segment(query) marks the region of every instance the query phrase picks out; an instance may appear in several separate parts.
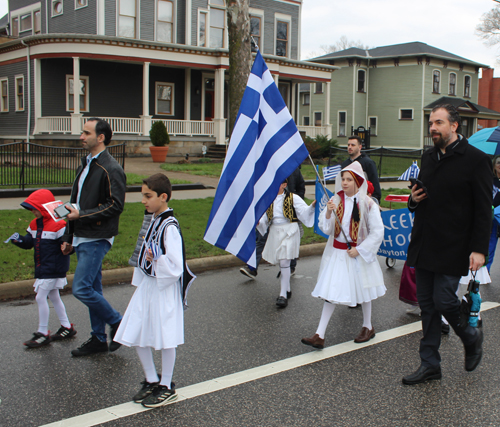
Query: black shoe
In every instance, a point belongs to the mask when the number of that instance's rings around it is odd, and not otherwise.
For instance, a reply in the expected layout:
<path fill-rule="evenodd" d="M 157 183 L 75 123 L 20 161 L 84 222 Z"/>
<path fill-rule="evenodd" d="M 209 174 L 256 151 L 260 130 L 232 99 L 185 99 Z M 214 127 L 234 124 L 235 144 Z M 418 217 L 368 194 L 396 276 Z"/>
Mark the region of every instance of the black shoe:
<path fill-rule="evenodd" d="M 433 367 L 426 367 L 421 365 L 417 371 L 410 375 L 406 376 L 402 379 L 403 384 L 408 385 L 413 385 L 421 383 L 428 381 L 442 378 L 441 370 L 441 366 Z"/>
<path fill-rule="evenodd" d="M 257 270 L 249 269 L 251 268 L 246 268 L 242 267 L 241 269 L 240 267 L 240 272 L 244 275 L 248 277 L 253 280 L 255 280 L 255 278 L 257 275 Z"/>
<path fill-rule="evenodd" d="M 104 352 L 108 352 L 108 346 L 107 342 L 101 342 L 96 336 L 92 335 L 92 337 L 84 343 L 77 349 L 71 351 L 71 354 L 75 357 L 85 356 L 96 353 Z"/>
<path fill-rule="evenodd" d="M 465 371 L 472 371 L 476 369 L 480 362 L 482 358 L 482 354 L 483 334 L 482 329 L 477 329 L 477 337 L 476 341 L 472 344 L 467 346 L 464 346 L 465 350 Z"/>
<path fill-rule="evenodd" d="M 447 324 L 441 320 L 441 333 L 444 335 L 448 335 L 450 332 L 450 328 L 449 324 Z"/>
<path fill-rule="evenodd" d="M 287 307 L 288 303 L 288 301 L 285 297 L 279 296 L 276 301 L 276 305 L 280 308 L 284 308 Z"/>
<path fill-rule="evenodd" d="M 287 291 L 287 298 L 286 296 L 287 300 L 290 299 L 291 299 L 292 295 L 292 291 Z"/>
<path fill-rule="evenodd" d="M 144 407 L 152 408 L 160 406 L 165 405 L 177 399 L 179 397 L 176 393 L 174 384 L 172 382 L 170 390 L 167 386 L 157 385 L 153 390 L 151 394 L 141 402 Z"/>
<path fill-rule="evenodd" d="M 133 401 L 137 403 L 139 403 L 151 394 L 154 388 L 159 385 L 159 382 L 148 383 L 146 379 L 140 383 L 143 385 L 139 392 L 133 397 Z"/>
<path fill-rule="evenodd" d="M 23 344 L 29 348 L 37 348 L 50 344 L 51 340 L 50 335 L 50 331 L 45 335 L 39 332 L 34 333 L 32 338 Z"/>
<path fill-rule="evenodd" d="M 61 325 L 61 326 L 58 331 L 54 334 L 50 336 L 51 341 L 55 341 L 68 339 L 73 337 L 78 332 L 74 329 L 73 324 L 71 324 L 71 328 L 67 328 Z"/>
<path fill-rule="evenodd" d="M 109 351 L 112 352 L 113 352 L 120 348 L 122 344 L 117 342 L 113 340 L 120 325 L 121 321 L 120 319 L 120 321 L 111 326 L 110 337 L 111 335 L 111 342 L 109 346 Z"/>

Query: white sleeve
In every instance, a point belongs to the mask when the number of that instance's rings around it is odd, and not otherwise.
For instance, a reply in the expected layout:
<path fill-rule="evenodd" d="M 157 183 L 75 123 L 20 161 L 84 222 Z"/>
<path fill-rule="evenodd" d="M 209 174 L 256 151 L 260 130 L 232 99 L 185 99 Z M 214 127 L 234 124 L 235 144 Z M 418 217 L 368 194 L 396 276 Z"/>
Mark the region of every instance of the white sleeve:
<path fill-rule="evenodd" d="M 176 226 L 171 225 L 166 228 L 164 235 L 164 243 L 166 250 L 166 254 L 160 256 L 154 263 L 156 263 L 155 268 L 158 288 L 163 289 L 178 282 L 183 273 L 184 268 L 183 264 L 182 247 L 182 239 L 179 231 Z"/>
<path fill-rule="evenodd" d="M 304 200 L 298 195 L 294 194 L 293 197 L 293 203 L 295 211 L 299 220 L 307 227 L 312 227 L 314 224 L 314 216 L 315 210 L 314 206 L 308 206 Z"/>
<path fill-rule="evenodd" d="M 376 261 L 376 255 L 384 237 L 384 227 L 380 212 L 379 205 L 373 204 L 369 210 L 368 219 L 368 228 L 369 232 L 367 238 L 359 245 L 356 248 L 361 257 L 368 263 Z"/>
<path fill-rule="evenodd" d="M 269 223 L 267 215 L 267 210 L 262 217 L 260 219 L 258 224 L 256 228 L 263 237 L 266 233 L 268 229 L 269 225 Z"/>
<path fill-rule="evenodd" d="M 334 214 L 332 211 L 330 219 L 326 219 L 326 216 L 327 208 L 325 205 L 325 207 L 321 212 L 319 216 L 318 225 L 320 229 L 324 233 L 328 235 L 333 235 L 334 233 L 335 219 Z"/>

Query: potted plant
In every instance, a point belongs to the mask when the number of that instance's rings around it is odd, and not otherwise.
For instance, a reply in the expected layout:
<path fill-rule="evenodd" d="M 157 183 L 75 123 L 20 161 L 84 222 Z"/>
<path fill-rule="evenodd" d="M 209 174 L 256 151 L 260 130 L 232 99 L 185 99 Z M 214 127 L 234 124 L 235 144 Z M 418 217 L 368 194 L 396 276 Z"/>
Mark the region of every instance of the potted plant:
<path fill-rule="evenodd" d="M 170 141 L 165 125 L 160 119 L 159 121 L 155 121 L 152 125 L 149 133 L 152 146 L 149 147 L 153 161 L 163 163 L 165 161 L 169 147 L 168 145 Z"/>

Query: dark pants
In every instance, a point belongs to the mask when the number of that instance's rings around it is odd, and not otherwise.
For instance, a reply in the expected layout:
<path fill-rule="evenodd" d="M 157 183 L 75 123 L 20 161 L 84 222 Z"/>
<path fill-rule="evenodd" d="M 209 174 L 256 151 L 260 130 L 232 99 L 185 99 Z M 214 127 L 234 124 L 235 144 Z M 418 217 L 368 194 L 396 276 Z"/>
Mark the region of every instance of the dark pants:
<path fill-rule="evenodd" d="M 461 339 L 464 345 L 471 345 L 476 339 L 476 329 L 470 326 L 463 328 L 459 327 L 460 317 L 460 302 L 456 294 L 458 288 L 460 277 L 435 273 L 416 267 L 417 297 L 421 311 L 423 335 L 420 345 L 420 355 L 422 365 L 428 367 L 436 367 L 440 365 L 441 358 L 439 352 L 439 348 L 441 340 L 441 314 L 445 317 L 455 332 Z"/>

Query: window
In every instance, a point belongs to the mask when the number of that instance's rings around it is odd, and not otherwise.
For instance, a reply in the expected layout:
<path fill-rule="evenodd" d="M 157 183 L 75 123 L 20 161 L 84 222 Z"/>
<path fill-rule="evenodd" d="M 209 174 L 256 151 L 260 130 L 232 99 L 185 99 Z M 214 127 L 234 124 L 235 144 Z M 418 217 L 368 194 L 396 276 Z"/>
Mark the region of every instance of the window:
<path fill-rule="evenodd" d="M 413 109 L 400 109 L 400 120 L 413 120 Z"/>
<path fill-rule="evenodd" d="M 338 136 L 346 136 L 346 112 L 344 111 L 340 111 L 338 114 Z"/>
<path fill-rule="evenodd" d="M 471 77 L 467 75 L 466 75 L 464 79 L 464 97 L 471 97 Z"/>
<path fill-rule="evenodd" d="M 309 126 L 310 124 L 310 118 L 308 116 L 304 116 L 303 119 L 303 125 L 305 126 Z"/>
<path fill-rule="evenodd" d="M 6 78 L 2 78 L 4 79 L 0 79 L 0 112 L 8 112 L 9 110 L 8 95 L 8 79 Z"/>
<path fill-rule="evenodd" d="M 88 0 L 75 0 L 75 9 L 79 9 L 87 6 L 88 4 Z"/>
<path fill-rule="evenodd" d="M 276 23 L 276 55 L 286 57 L 288 52 L 288 22 L 280 21 L 278 20 Z"/>
<path fill-rule="evenodd" d="M 323 84 L 321 82 L 317 82 L 315 85 L 315 93 L 323 93 Z"/>
<path fill-rule="evenodd" d="M 53 0 L 52 3 L 52 17 L 55 17 L 63 14 L 63 1 L 55 0 Z"/>
<path fill-rule="evenodd" d="M 118 31 L 118 36 L 123 37 L 132 38 L 136 38 L 136 0 L 120 0 L 119 3 Z"/>
<path fill-rule="evenodd" d="M 252 52 L 256 52 L 260 49 L 261 45 L 261 18 L 258 16 L 250 16 L 250 33 L 252 37 L 251 44 L 251 46 Z"/>
<path fill-rule="evenodd" d="M 199 30 L 198 32 L 199 36 L 198 45 L 201 46 L 206 47 L 206 27 L 207 17 L 208 13 L 205 11 L 200 11 L 199 16 Z"/>
<path fill-rule="evenodd" d="M 433 93 L 440 93 L 440 71 L 438 70 L 434 70 L 433 73 Z"/>
<path fill-rule="evenodd" d="M 174 85 L 171 83 L 162 83 L 156 82 L 156 114 L 161 115 L 173 115 L 173 105 Z"/>
<path fill-rule="evenodd" d="M 158 0 L 158 7 L 157 14 L 158 18 L 157 25 L 157 41 L 172 43 L 173 39 L 172 37 L 173 33 L 173 3 L 170 1 Z"/>
<path fill-rule="evenodd" d="M 41 12 L 40 10 L 36 10 L 35 12 L 34 10 L 34 34 L 40 34 L 41 32 Z"/>
<path fill-rule="evenodd" d="M 455 96 L 456 94 L 456 74 L 454 73 L 450 73 L 449 76 L 449 95 L 451 95 Z"/>
<path fill-rule="evenodd" d="M 15 92 L 16 90 L 15 107 L 16 111 L 24 111 L 24 76 L 16 76 L 15 79 Z"/>
<path fill-rule="evenodd" d="M 303 105 L 310 105 L 310 93 L 304 93 L 303 96 Z"/>
<path fill-rule="evenodd" d="M 19 18 L 17 17 L 12 19 L 12 36 L 17 37 L 19 36 Z"/>
<path fill-rule="evenodd" d="M 358 70 L 358 86 L 357 91 L 360 92 L 365 92 L 365 78 L 366 74 L 365 70 Z"/>
<path fill-rule="evenodd" d="M 78 90 L 80 97 L 80 112 L 89 112 L 89 95 L 88 93 L 89 77 L 85 76 L 80 76 L 80 84 Z M 66 86 L 67 111 L 74 111 L 74 99 L 75 89 L 74 80 L 72 75 L 67 75 L 66 78 L 67 81 Z"/>
<path fill-rule="evenodd" d="M 27 31 L 32 29 L 32 16 L 30 12 L 29 14 L 28 14 L 21 16 L 20 28 L 20 32 Z"/>
<path fill-rule="evenodd" d="M 322 126 L 322 112 L 314 112 L 314 126 Z"/>
<path fill-rule="evenodd" d="M 224 47 L 225 29 L 225 11 L 221 9 L 211 8 L 210 11 L 210 48 L 220 48 Z"/>
<path fill-rule="evenodd" d="M 377 117 L 369 117 L 369 121 L 370 133 L 371 136 L 375 136 L 377 135 L 377 131 L 378 119 Z"/>

